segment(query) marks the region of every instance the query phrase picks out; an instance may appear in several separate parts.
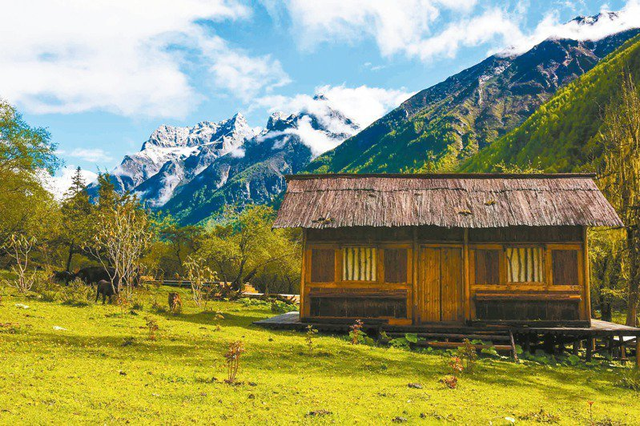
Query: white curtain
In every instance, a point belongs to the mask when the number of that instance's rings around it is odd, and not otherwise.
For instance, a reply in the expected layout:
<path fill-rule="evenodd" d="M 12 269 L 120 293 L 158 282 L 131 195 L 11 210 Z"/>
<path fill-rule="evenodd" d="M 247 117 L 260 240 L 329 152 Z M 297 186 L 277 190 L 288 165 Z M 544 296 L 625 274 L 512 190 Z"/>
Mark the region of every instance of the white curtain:
<path fill-rule="evenodd" d="M 375 248 L 367 247 L 347 247 L 343 249 L 343 280 L 354 281 L 376 281 L 376 264 L 377 254 Z"/>
<path fill-rule="evenodd" d="M 507 276 L 508 282 L 515 283 L 538 282 L 544 282 L 544 265 L 543 252 L 542 248 L 536 247 L 529 247 L 525 248 L 506 248 L 507 268 Z"/>

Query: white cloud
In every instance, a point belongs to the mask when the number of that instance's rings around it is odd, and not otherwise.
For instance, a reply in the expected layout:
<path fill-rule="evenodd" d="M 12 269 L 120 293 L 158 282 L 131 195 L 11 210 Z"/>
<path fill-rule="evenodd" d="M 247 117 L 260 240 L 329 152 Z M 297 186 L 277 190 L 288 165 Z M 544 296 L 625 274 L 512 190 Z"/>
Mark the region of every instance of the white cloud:
<path fill-rule="evenodd" d="M 488 42 L 499 36 L 505 38 L 520 34 L 519 28 L 505 13 L 498 9 L 493 9 L 478 16 L 454 22 L 439 34 L 420 41 L 412 45 L 406 46 L 406 52 L 411 56 L 415 56 L 425 61 L 442 56 L 455 57 L 461 47 L 477 46 Z"/>
<path fill-rule="evenodd" d="M 344 86 L 332 86 L 326 85 L 315 88 L 315 94 L 323 97 L 300 94 L 291 97 L 283 96 L 267 96 L 255 100 L 254 107 L 263 107 L 271 112 L 282 111 L 289 113 L 300 111 L 308 111 L 321 118 L 327 115 L 328 109 L 338 111 L 356 123 L 359 127 L 364 128 L 393 108 L 397 106 L 413 94 L 402 89 L 398 90 L 364 86 L 352 88 Z"/>
<path fill-rule="evenodd" d="M 0 95 L 31 113 L 71 113 L 100 110 L 128 116 L 182 117 L 195 108 L 202 99 L 191 84 L 184 69 L 200 65 L 213 68 L 214 76 L 219 79 L 223 89 L 240 90 L 243 97 L 252 90 L 258 91 L 270 83 L 262 81 L 264 67 L 280 64 L 267 57 L 253 57 L 230 47 L 220 38 L 205 32 L 201 22 L 244 19 L 251 15 L 251 10 L 236 0 L 93 0 L 89 1 L 75 0 L 10 0 L 3 2 L 0 35 Z M 234 61 L 235 73 L 217 71 L 225 60 Z M 244 67 L 236 64 L 243 61 Z"/>
<path fill-rule="evenodd" d="M 287 84 L 291 82 L 290 78 L 284 71 L 279 61 L 272 59 L 269 55 L 253 58 L 238 52 L 228 51 L 223 54 L 224 58 L 220 58 L 209 68 L 215 77 L 217 85 L 233 93 L 233 94 L 246 102 L 248 102 L 265 89 L 269 92 L 276 88 Z"/>
<path fill-rule="evenodd" d="M 566 39 L 571 39 L 583 41 L 590 40 L 599 40 L 615 33 L 635 28 L 640 28 L 640 2 L 636 0 L 630 0 L 619 12 L 609 13 L 606 6 L 601 9 L 602 14 L 597 21 L 584 23 L 573 20 L 566 23 L 561 23 L 556 13 L 549 14 L 539 23 L 531 34 L 527 35 L 519 34 L 512 38 L 510 45 L 504 53 L 523 53 L 544 40 L 549 38 Z"/>
<path fill-rule="evenodd" d="M 98 163 L 103 163 L 111 161 L 112 157 L 106 152 L 102 149 L 98 148 L 93 149 L 91 148 L 77 148 L 70 152 L 71 153 L 66 154 L 68 157 L 77 158 L 87 162 Z M 61 155 L 65 152 L 60 152 Z"/>
<path fill-rule="evenodd" d="M 44 188 L 51 192 L 56 200 L 63 200 L 65 192 L 67 192 L 72 183 L 72 178 L 76 172 L 76 166 L 70 165 L 62 168 L 55 176 L 51 176 L 48 172 L 43 171 L 40 175 Z M 96 180 L 98 176 L 96 173 L 86 170 L 81 170 L 81 175 L 83 178 L 86 185 Z"/>
<path fill-rule="evenodd" d="M 309 117 L 304 117 L 298 124 L 298 128 L 288 129 L 284 133 L 271 132 L 268 137 L 275 137 L 284 134 L 298 135 L 304 144 L 310 147 L 314 157 L 334 148 L 361 129 L 367 126 L 413 94 L 402 90 L 391 90 L 362 86 L 354 88 L 350 88 L 343 86 L 322 86 L 315 89 L 316 96 L 300 94 L 291 97 L 281 96 L 273 96 L 263 97 L 256 100 L 253 107 L 263 107 L 271 112 L 282 111 L 289 113 L 306 112 L 315 116 L 330 133 L 314 129 Z M 342 117 L 336 116 L 336 112 L 352 121 L 354 125 L 348 125 Z"/>
<path fill-rule="evenodd" d="M 629 0 L 621 12 L 619 19 L 603 19 L 592 25 L 580 25 L 575 22 L 564 24 L 559 23 L 558 12 L 552 12 L 531 32 L 522 31 L 521 26 L 526 10 L 523 2 L 492 7 L 478 1 L 404 0 L 389 1 L 383 0 L 330 0 L 324 1 L 288 0 L 278 10 L 271 1 L 263 0 L 272 15 L 286 12 L 291 16 L 292 30 L 303 49 L 312 49 L 324 42 L 346 42 L 353 43 L 367 39 L 374 39 L 383 57 L 390 57 L 398 54 L 428 62 L 440 57 L 456 57 L 461 47 L 472 47 L 490 43 L 493 51 L 500 51 L 508 47 L 509 52 L 520 53 L 549 37 L 568 38 L 580 40 L 595 40 L 626 29 L 640 27 L 640 8 L 637 0 Z"/>

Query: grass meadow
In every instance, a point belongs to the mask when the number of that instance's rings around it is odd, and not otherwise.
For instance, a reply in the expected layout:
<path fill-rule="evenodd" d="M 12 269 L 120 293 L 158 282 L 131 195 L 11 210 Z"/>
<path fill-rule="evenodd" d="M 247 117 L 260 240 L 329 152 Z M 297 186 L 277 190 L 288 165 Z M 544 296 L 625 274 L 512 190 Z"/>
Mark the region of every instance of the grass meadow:
<path fill-rule="evenodd" d="M 640 393 L 617 384 L 631 368 L 603 362 L 590 366 L 543 365 L 532 361 L 517 363 L 507 359 L 480 358 L 473 374 L 462 372 L 455 390 L 447 387 L 439 380 L 450 373 L 447 363 L 451 355 L 413 352 L 405 349 L 350 344 L 347 336 L 319 335 L 313 339 L 313 350 L 309 350 L 305 332 L 269 331 L 252 325 L 253 321 L 274 315 L 267 304 L 249 305 L 239 302 L 210 302 L 206 311 L 189 300 L 189 293 L 182 290 L 183 310 L 179 315 L 164 312 L 156 306 L 167 306 L 167 288 L 147 290 L 139 295 L 136 309 L 98 304 L 76 306 L 19 295 L 5 287 L 0 306 L 0 423 L 5 424 L 189 424 L 193 423 L 274 424 L 499 424 L 640 424 Z M 227 367 L 224 355 L 232 341 L 242 341 L 246 352 L 241 356 L 237 385 L 226 384 Z M 149 323 L 158 325 L 152 337 Z"/>

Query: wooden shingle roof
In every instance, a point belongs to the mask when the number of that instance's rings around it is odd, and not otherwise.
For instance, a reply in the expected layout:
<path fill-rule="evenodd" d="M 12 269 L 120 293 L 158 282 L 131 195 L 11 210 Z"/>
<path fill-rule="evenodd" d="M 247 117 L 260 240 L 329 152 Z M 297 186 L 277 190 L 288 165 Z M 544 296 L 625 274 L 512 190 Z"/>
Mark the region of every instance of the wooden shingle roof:
<path fill-rule="evenodd" d="M 431 225 L 443 227 L 482 228 L 520 226 L 622 226 L 621 220 L 593 181 L 594 174 L 406 174 L 330 174 L 326 175 L 299 175 L 287 176 L 288 187 L 273 227 L 330 228 L 363 226 L 378 227 L 393 227 Z"/>

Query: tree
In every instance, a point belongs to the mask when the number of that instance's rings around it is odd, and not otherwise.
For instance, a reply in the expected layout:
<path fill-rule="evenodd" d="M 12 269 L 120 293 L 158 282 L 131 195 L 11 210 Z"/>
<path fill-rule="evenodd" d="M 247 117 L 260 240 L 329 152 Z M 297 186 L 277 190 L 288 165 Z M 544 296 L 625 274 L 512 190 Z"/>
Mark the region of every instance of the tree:
<path fill-rule="evenodd" d="M 93 234 L 92 217 L 93 208 L 86 190 L 86 186 L 81 173 L 81 168 L 78 167 L 72 179 L 72 183 L 66 194 L 61 206 L 62 220 L 62 238 L 64 245 L 68 248 L 65 271 L 70 271 L 73 257 L 74 254 L 78 252 L 81 245 L 86 243 L 90 239 Z"/>
<path fill-rule="evenodd" d="M 634 326 L 638 325 L 638 309 L 640 285 L 640 177 L 640 95 L 630 74 L 624 74 L 619 98 L 607 105 L 604 112 L 604 125 L 600 135 L 604 150 L 600 183 L 625 224 L 626 253 L 628 261 L 626 266 L 627 284 L 627 325 Z"/>
<path fill-rule="evenodd" d="M 108 273 L 113 287 L 127 300 L 131 299 L 133 288 L 141 272 L 142 265 L 141 260 L 152 240 L 152 222 L 150 216 L 142 207 L 136 198 L 127 194 L 119 195 L 113 189 L 113 185 L 109 185 L 109 175 L 103 175 L 99 177 L 100 189 L 97 211 L 95 215 L 95 226 L 93 238 L 88 242 L 84 246 L 102 265 Z"/>
<path fill-rule="evenodd" d="M 17 279 L 15 283 L 17 289 L 22 292 L 28 292 L 33 287 L 35 280 L 35 272 L 31 271 L 30 257 L 31 253 L 35 246 L 36 240 L 34 237 L 28 238 L 22 235 L 12 235 L 5 244 L 4 248 L 9 255 L 15 262 L 11 270 L 17 275 Z"/>
<path fill-rule="evenodd" d="M 44 173 L 53 173 L 59 164 L 54 152 L 56 146 L 51 143 L 49 134 L 45 129 L 31 127 L 25 122 L 13 107 L 0 99 L 0 181 L 2 186 L 0 192 L 0 245 L 6 242 L 11 235 L 37 236 L 40 241 L 56 227 L 50 225 L 57 208 L 51 195 L 43 188 L 40 176 Z"/>
<path fill-rule="evenodd" d="M 159 234 L 159 239 L 167 243 L 177 263 L 178 273 L 184 274 L 184 263 L 187 257 L 198 249 L 199 240 L 203 232 L 203 228 L 191 225 L 182 227 L 178 226 L 170 217 L 165 221 L 169 223 L 160 227 Z"/>
<path fill-rule="evenodd" d="M 280 230 L 272 230 L 271 225 L 274 215 L 273 210 L 267 206 L 248 206 L 241 214 L 230 209 L 225 212 L 223 221 L 203 237 L 202 246 L 197 252 L 211 264 L 213 269 L 223 281 L 232 283 L 232 287 L 237 291 L 241 291 L 243 284 L 250 281 L 266 270 L 287 258 L 298 256 L 298 247 L 296 243 L 287 237 L 286 231 Z"/>

